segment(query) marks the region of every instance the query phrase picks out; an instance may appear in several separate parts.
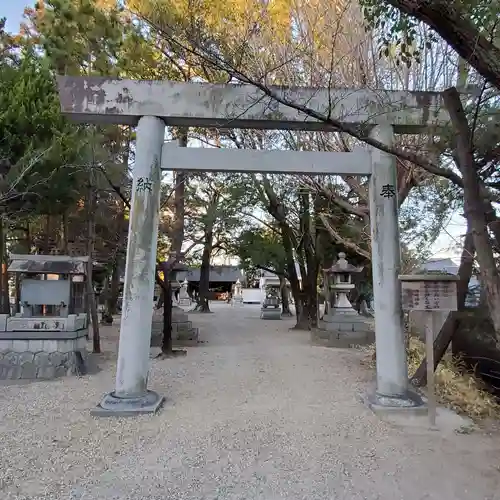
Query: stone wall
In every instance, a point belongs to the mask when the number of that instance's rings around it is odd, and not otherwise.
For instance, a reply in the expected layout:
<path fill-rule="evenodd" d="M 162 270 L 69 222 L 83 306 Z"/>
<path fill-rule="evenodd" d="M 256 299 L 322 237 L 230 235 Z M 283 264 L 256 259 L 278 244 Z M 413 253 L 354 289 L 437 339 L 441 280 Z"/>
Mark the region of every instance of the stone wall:
<path fill-rule="evenodd" d="M 86 346 L 87 340 L 85 335 L 75 339 L 27 340 L 18 340 L 0 339 L 0 379 L 50 379 L 63 376 L 81 374 L 85 369 L 87 355 Z"/>
<path fill-rule="evenodd" d="M 43 331 L 52 332 L 76 332 L 87 328 L 87 319 L 86 314 L 71 314 L 66 317 L 29 317 L 18 314 L 15 316 L 10 316 L 6 314 L 0 314 L 0 331 L 4 332 L 27 332 L 34 331 L 38 332 Z"/>

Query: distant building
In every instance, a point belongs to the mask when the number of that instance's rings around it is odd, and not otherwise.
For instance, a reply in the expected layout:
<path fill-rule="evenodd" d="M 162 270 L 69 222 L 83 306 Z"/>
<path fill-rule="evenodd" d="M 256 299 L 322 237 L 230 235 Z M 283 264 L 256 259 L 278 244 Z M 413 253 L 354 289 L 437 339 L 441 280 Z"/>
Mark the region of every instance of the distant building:
<path fill-rule="evenodd" d="M 436 259 L 431 259 L 423 263 L 418 271 L 440 271 L 455 275 L 458 273 L 459 266 L 450 258 L 434 258 Z"/>
<path fill-rule="evenodd" d="M 228 292 L 230 291 L 233 284 L 239 279 L 242 284 L 244 284 L 245 276 L 242 270 L 237 266 L 223 265 L 217 266 L 210 266 L 209 283 L 209 288 L 213 290 Z M 200 275 L 200 268 L 188 268 L 188 271 L 178 271 L 175 278 L 180 282 L 187 280 L 189 284 L 195 288 L 199 287 Z"/>
<path fill-rule="evenodd" d="M 263 284 L 267 279 L 272 278 L 279 280 L 279 276 L 274 273 L 270 271 L 264 270 L 260 270 L 258 274 L 255 278 L 252 283 L 247 283 L 246 287 L 253 288 L 262 288 Z M 300 284 L 301 282 L 301 278 L 300 267 L 296 262 L 295 264 L 296 272 Z"/>
<path fill-rule="evenodd" d="M 269 271 L 263 270 L 261 270 L 259 276 L 262 277 L 277 277 L 277 275 Z M 301 278 L 300 267 L 298 263 L 295 263 L 295 268 L 299 281 Z"/>

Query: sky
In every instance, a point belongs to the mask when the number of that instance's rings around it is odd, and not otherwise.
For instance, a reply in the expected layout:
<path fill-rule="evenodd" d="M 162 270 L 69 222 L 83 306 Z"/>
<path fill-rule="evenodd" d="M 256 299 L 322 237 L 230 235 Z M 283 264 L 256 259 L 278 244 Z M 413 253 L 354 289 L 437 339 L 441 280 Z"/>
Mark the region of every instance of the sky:
<path fill-rule="evenodd" d="M 440 236 L 432 246 L 430 250 L 432 257 L 456 257 L 460 252 L 460 246 L 461 236 L 465 231 L 465 225 L 462 217 L 456 214 L 451 219 L 442 232 Z M 35 2 L 20 0 L 0 0 L 0 18 L 7 17 L 7 30 L 13 32 L 17 31 L 22 20 L 23 12 L 26 6 L 35 4 Z"/>
<path fill-rule="evenodd" d="M 23 12 L 26 6 L 34 4 L 36 2 L 28 2 L 24 0 L 0 0 L 0 18 L 7 17 L 7 31 L 17 31 L 20 24 L 22 20 Z"/>
<path fill-rule="evenodd" d="M 455 260 L 460 256 L 462 247 L 463 237 L 466 231 L 466 225 L 465 220 L 459 213 L 455 213 L 450 219 L 443 229 L 440 235 L 430 249 L 430 258 L 440 258 L 449 257 Z"/>

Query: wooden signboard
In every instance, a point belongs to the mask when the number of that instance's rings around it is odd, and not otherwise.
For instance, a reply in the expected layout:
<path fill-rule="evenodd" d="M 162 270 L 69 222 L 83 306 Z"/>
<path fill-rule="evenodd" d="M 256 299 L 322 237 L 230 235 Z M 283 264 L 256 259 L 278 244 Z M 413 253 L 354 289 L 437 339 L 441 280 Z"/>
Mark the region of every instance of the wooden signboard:
<path fill-rule="evenodd" d="M 402 287 L 402 306 L 404 311 L 426 311 L 426 351 L 427 373 L 428 405 L 428 412 L 430 427 L 435 430 L 437 413 L 436 404 L 434 370 L 434 334 L 436 329 L 438 312 L 449 312 L 457 310 L 457 285 L 458 277 L 451 275 L 413 275 L 399 276 Z"/>
<path fill-rule="evenodd" d="M 429 279 L 416 281 L 409 281 L 402 279 L 402 304 L 405 311 L 415 310 L 420 311 L 457 311 L 457 286 L 455 280 L 436 280 L 433 276 L 434 280 Z"/>

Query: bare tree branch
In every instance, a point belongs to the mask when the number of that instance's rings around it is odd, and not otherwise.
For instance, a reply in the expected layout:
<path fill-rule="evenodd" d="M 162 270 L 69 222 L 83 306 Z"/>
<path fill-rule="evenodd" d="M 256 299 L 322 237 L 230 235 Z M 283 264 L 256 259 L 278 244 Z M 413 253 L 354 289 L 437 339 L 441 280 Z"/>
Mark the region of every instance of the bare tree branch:
<path fill-rule="evenodd" d="M 325 214 L 319 214 L 319 217 L 327 230 L 336 243 L 343 245 L 347 248 L 352 250 L 358 254 L 363 256 L 371 262 L 371 255 L 370 251 L 366 251 L 351 241 L 346 240 L 346 239 L 341 237 L 339 233 L 332 227 L 327 218 Z"/>

